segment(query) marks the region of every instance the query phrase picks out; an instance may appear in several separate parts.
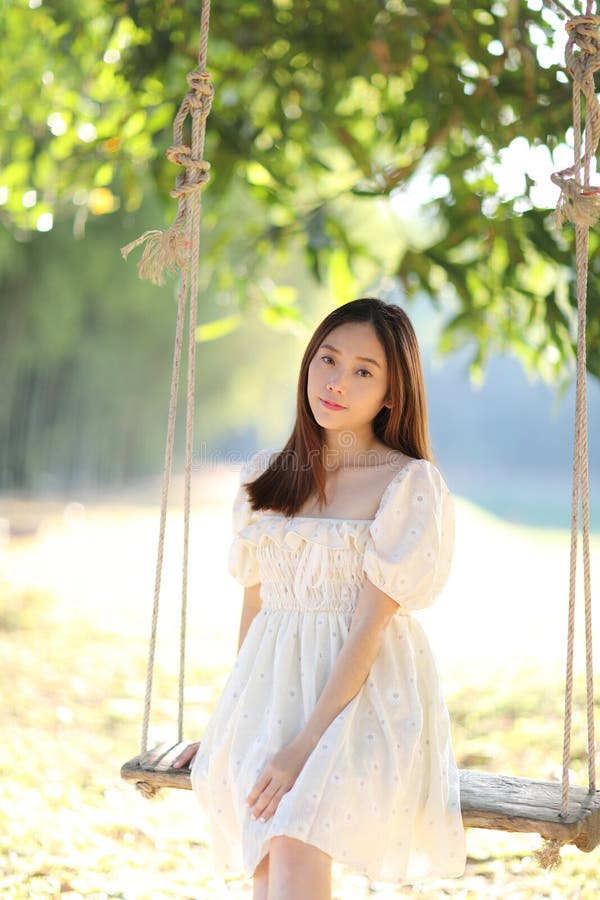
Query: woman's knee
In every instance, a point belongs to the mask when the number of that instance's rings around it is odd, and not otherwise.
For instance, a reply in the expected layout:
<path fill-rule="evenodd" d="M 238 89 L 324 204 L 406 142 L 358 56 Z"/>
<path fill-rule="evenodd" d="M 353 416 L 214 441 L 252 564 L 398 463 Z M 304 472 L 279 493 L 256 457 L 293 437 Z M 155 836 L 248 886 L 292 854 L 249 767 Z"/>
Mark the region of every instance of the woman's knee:
<path fill-rule="evenodd" d="M 283 835 L 279 835 L 271 838 L 270 851 L 274 863 L 282 861 L 290 865 L 306 866 L 308 864 L 319 866 L 325 868 L 331 865 L 332 857 L 317 847 L 300 840 Z"/>

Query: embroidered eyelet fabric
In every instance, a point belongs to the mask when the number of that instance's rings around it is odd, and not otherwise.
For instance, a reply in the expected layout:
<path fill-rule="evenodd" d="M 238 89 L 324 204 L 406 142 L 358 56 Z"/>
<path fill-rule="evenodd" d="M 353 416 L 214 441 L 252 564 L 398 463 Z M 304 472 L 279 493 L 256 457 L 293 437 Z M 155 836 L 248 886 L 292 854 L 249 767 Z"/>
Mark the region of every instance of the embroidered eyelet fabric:
<path fill-rule="evenodd" d="M 461 816 L 458 773 L 452 747 L 450 723 L 436 663 L 422 627 L 411 611 L 432 605 L 448 579 L 454 543 L 454 514 L 451 496 L 437 468 L 427 460 L 410 460 L 387 484 L 374 519 L 339 519 L 285 515 L 251 510 L 244 484 L 264 470 L 275 450 L 266 448 L 253 455 L 241 468 L 240 485 L 233 506 L 233 537 L 228 556 L 228 571 L 244 587 L 261 582 L 261 609 L 252 621 L 228 679 L 207 724 L 191 768 L 192 787 L 209 819 L 215 870 L 224 874 L 252 873 L 269 849 L 270 837 L 286 835 L 311 844 L 372 879 L 402 884 L 435 877 L 462 876 L 466 861 L 465 834 Z M 292 740 L 308 720 L 349 632 L 353 614 L 365 577 L 399 604 L 383 635 L 382 644 L 363 686 L 326 729 L 291 789 L 283 795 L 273 816 L 265 822 L 252 819 L 245 801 L 267 759 Z"/>

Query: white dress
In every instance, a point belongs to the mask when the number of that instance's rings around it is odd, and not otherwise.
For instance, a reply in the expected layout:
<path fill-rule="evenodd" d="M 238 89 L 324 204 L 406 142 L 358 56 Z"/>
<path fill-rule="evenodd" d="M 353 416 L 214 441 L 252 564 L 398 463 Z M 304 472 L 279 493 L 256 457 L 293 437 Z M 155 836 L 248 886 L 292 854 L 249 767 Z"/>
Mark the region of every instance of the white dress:
<path fill-rule="evenodd" d="M 402 884 L 428 878 L 461 876 L 465 870 L 466 851 L 459 793 L 459 777 L 452 748 L 449 717 L 436 664 L 422 626 L 409 611 L 430 605 L 443 587 L 449 573 L 454 541 L 454 514 L 451 496 L 437 468 L 428 461 L 412 459 L 387 484 L 374 519 L 338 519 L 252 511 L 241 483 L 233 507 L 234 536 L 228 556 L 228 571 L 245 587 L 261 582 L 262 606 L 248 630 L 232 670 L 207 725 L 191 769 L 192 786 L 210 821 L 215 871 L 225 874 L 253 873 L 275 835 L 287 835 L 317 846 L 336 860 L 374 879 Z M 353 613 L 365 576 L 398 603 L 398 610 L 386 628 L 381 648 L 361 689 L 326 729 L 291 789 L 281 799 L 275 814 L 265 822 L 252 819 L 245 801 L 267 759 L 292 740 L 309 717 L 348 635 Z M 240 483 L 255 478 L 276 451 L 266 447 L 241 466 Z"/>

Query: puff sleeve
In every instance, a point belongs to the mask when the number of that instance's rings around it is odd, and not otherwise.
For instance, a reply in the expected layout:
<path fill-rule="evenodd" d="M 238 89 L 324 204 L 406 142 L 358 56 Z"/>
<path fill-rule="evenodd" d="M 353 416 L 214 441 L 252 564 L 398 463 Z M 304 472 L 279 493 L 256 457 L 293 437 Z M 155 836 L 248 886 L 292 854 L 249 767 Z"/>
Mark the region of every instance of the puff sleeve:
<path fill-rule="evenodd" d="M 455 523 L 452 497 L 438 469 L 427 460 L 414 459 L 388 484 L 375 517 L 370 527 L 363 562 L 363 571 L 372 583 L 395 600 L 404 612 L 430 606 L 442 590 L 449 576 L 454 546 Z"/>
<path fill-rule="evenodd" d="M 252 510 L 244 483 L 252 480 L 265 470 L 274 451 L 270 447 L 258 451 L 242 464 L 240 471 L 239 486 L 233 502 L 232 511 L 232 528 L 234 537 L 230 546 L 227 559 L 227 570 L 236 580 L 245 587 L 253 586 L 260 581 L 256 555 L 256 536 L 251 527 L 256 520 L 257 512 Z"/>

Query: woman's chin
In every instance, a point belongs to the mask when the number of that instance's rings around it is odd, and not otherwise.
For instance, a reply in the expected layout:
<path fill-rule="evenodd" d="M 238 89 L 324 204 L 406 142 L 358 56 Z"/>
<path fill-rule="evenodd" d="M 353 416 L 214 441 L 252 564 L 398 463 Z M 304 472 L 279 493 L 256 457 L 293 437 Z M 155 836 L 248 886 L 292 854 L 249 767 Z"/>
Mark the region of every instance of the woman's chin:
<path fill-rule="evenodd" d="M 324 428 L 331 429 L 335 427 L 336 423 L 334 415 L 330 414 L 322 407 L 317 410 L 313 410 L 313 415 L 317 424 Z"/>

